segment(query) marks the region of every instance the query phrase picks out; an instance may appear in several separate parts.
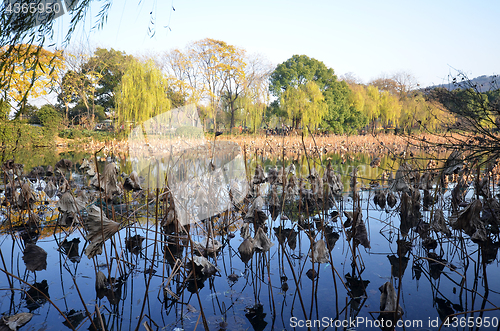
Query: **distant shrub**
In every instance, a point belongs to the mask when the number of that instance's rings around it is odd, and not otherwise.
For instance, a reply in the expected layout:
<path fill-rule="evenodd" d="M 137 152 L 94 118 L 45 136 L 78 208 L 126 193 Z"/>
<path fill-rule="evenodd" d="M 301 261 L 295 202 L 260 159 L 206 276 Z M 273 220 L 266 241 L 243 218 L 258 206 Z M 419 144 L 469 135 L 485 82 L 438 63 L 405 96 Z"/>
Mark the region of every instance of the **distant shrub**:
<path fill-rule="evenodd" d="M 84 129 L 79 127 L 70 128 L 59 131 L 59 137 L 67 139 L 71 139 L 76 140 L 92 138 L 92 139 L 102 141 L 110 140 L 116 138 L 126 139 L 126 135 L 122 135 L 118 137 L 112 132 L 108 131 L 96 131 Z"/>
<path fill-rule="evenodd" d="M 46 136 L 43 131 L 42 127 L 37 127 L 23 123 L 17 120 L 10 121 L 0 122 L 0 144 L 4 147 L 24 146 L 22 147 L 49 145 L 51 141 L 50 137 Z"/>
<path fill-rule="evenodd" d="M 58 113 L 54 107 L 50 105 L 44 105 L 36 112 L 36 116 L 37 116 L 40 124 L 45 127 L 54 129 L 58 128 L 61 124 L 62 120 L 62 116 Z"/>

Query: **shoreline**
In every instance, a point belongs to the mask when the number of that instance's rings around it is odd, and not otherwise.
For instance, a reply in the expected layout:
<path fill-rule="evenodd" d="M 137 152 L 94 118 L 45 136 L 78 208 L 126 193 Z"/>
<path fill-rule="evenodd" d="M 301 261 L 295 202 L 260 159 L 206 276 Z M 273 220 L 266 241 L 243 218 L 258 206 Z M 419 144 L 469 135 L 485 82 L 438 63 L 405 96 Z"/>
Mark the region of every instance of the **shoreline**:
<path fill-rule="evenodd" d="M 398 154 L 429 149 L 421 140 L 423 138 L 427 141 L 434 143 L 440 141 L 439 137 L 431 135 L 421 135 L 410 137 L 388 134 L 380 134 L 376 135 L 358 135 L 348 136 L 344 135 L 314 136 L 302 137 L 297 135 L 283 136 L 249 135 L 219 136 L 216 141 L 228 141 L 236 143 L 249 155 L 257 154 L 264 157 L 279 156 L 288 159 L 297 157 L 306 153 L 310 156 L 315 156 L 336 153 L 341 155 L 348 155 L 358 153 L 366 153 L 376 155 Z M 71 144 L 67 140 L 59 139 L 57 149 L 63 151 L 70 150 L 76 148 L 93 153 L 102 149 L 103 154 L 128 154 L 128 141 L 114 139 L 104 142 L 92 140 L 81 144 Z M 211 146 L 212 142 L 207 139 L 207 146 Z"/>

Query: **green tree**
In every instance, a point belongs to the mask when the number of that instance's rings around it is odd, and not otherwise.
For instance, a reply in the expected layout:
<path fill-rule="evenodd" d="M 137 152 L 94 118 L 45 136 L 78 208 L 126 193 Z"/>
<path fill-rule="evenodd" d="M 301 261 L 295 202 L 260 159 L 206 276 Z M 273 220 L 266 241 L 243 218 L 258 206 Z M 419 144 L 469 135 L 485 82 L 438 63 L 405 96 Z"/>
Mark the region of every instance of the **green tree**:
<path fill-rule="evenodd" d="M 114 93 L 122 78 L 129 64 L 133 61 L 133 57 L 123 52 L 112 49 L 97 48 L 91 58 L 89 58 L 87 62 L 83 64 L 82 73 L 93 72 L 97 72 L 100 76 L 95 92 L 95 103 L 103 107 L 107 111 L 115 109 L 115 102 Z"/>
<path fill-rule="evenodd" d="M 366 100 L 366 89 L 361 85 L 353 85 L 349 86 L 346 81 L 341 81 L 333 90 L 337 91 L 335 101 L 332 105 L 337 108 L 335 112 L 330 111 L 325 121 L 332 130 L 336 133 L 354 133 L 368 124 L 368 118 L 364 111 Z"/>
<path fill-rule="evenodd" d="M 368 120 L 373 121 L 377 120 L 380 116 L 380 94 L 377 88 L 371 85 L 370 85 L 366 87 L 366 97 L 364 107 L 364 111 L 366 115 L 370 119 Z"/>
<path fill-rule="evenodd" d="M 62 118 L 60 114 L 52 105 L 46 104 L 41 107 L 35 114 L 38 119 L 39 123 L 44 127 L 50 128 L 53 129 L 57 129 L 61 124 Z"/>
<path fill-rule="evenodd" d="M 135 59 L 129 65 L 121 81 L 116 90 L 117 118 L 120 123 L 131 122 L 136 122 L 140 123 L 164 112 L 170 110 L 171 103 L 167 96 L 168 88 L 168 82 L 159 68 L 150 60 L 144 63 Z"/>
<path fill-rule="evenodd" d="M 434 132 L 439 139 L 427 139 L 421 138 L 420 142 L 429 145 L 450 151 L 459 151 L 464 160 L 468 161 L 468 169 L 475 172 L 475 164 L 481 166 L 485 164 L 487 169 L 492 169 L 497 164 L 500 157 L 500 120 L 500 109 L 494 101 L 489 100 L 489 96 L 500 95 L 498 88 L 498 78 L 494 77 L 489 81 L 490 91 L 481 91 L 482 86 L 469 79 L 466 74 L 459 72 L 456 76 L 451 78 L 449 83 L 450 89 L 439 87 L 425 91 L 424 98 L 429 106 L 427 110 L 430 119 L 436 123 L 434 127 L 443 131 Z M 421 129 L 427 129 L 427 125 L 418 123 Z"/>
<path fill-rule="evenodd" d="M 271 75 L 269 89 L 280 101 L 282 96 L 288 89 L 294 89 L 297 93 L 301 93 L 299 87 L 304 86 L 309 82 L 314 82 L 322 93 L 327 105 L 327 109 L 324 123 L 330 127 L 334 131 L 340 132 L 345 128 L 351 127 L 357 122 L 350 114 L 351 110 L 347 102 L 350 91 L 347 83 L 338 81 L 334 73 L 333 69 L 329 68 L 322 62 L 304 55 L 295 55 L 286 61 L 278 65 Z M 290 118 L 288 119 L 297 125 L 296 119 Z M 291 98 L 291 94 L 286 97 Z M 293 111 L 288 113 L 293 115 Z"/>
<path fill-rule="evenodd" d="M 158 60 L 158 66 L 166 73 L 170 88 L 175 93 L 181 96 L 186 103 L 198 103 L 201 99 L 205 91 L 198 69 L 195 65 L 195 57 L 191 49 L 184 52 L 178 49 L 174 49 L 164 53 Z"/>
<path fill-rule="evenodd" d="M 7 121 L 9 116 L 10 110 L 11 109 L 9 104 L 7 101 L 0 98 L 0 122 L 2 122 Z"/>
<path fill-rule="evenodd" d="M 35 116 L 40 124 L 42 125 L 42 130 L 45 141 L 50 143 L 50 141 L 57 133 L 61 125 L 62 119 L 61 114 L 56 110 L 54 106 L 47 104 L 41 107 L 37 112 L 36 110 Z"/>
<path fill-rule="evenodd" d="M 81 109 L 85 107 L 86 111 L 85 118 L 81 116 L 77 119 L 72 118 L 72 121 L 76 121 L 82 124 L 86 123 L 89 128 L 93 127 L 95 119 L 96 103 L 96 94 L 103 76 L 98 69 L 99 63 L 96 61 L 90 62 L 92 52 L 81 47 L 75 48 L 70 52 L 65 52 L 65 60 L 68 71 L 61 78 L 59 84 L 59 91 L 58 98 L 59 108 L 65 108 L 66 118 L 67 122 L 69 114 L 75 114 L 75 109 L 70 109 L 71 104 L 75 104 L 73 108 L 77 107 L 78 111 L 76 113 L 81 114 Z"/>

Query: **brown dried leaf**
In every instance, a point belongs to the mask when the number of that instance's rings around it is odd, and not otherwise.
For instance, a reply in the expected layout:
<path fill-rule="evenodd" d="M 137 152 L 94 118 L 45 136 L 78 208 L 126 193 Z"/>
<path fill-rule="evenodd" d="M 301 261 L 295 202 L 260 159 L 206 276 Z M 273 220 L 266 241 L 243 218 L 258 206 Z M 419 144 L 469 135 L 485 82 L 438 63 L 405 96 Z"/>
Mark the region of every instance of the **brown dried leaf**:
<path fill-rule="evenodd" d="M 313 244 L 312 250 L 309 254 L 308 256 L 310 257 L 312 262 L 321 263 L 326 263 L 330 262 L 328 252 L 326 245 L 323 239 L 321 239 L 319 240 Z"/>
<path fill-rule="evenodd" d="M 120 228 L 120 223 L 118 223 L 108 219 L 103 212 L 101 216 L 101 209 L 96 206 L 91 206 L 88 218 L 84 225 L 87 231 L 86 239 L 92 243 L 86 248 L 85 253 L 88 258 L 92 258 L 96 255 L 102 254 L 102 244 L 107 240 L 113 236 Z"/>
<path fill-rule="evenodd" d="M 257 232 L 254 238 L 254 247 L 259 250 L 265 252 L 267 251 L 274 245 L 264 232 L 262 227 L 260 227 L 257 231 Z"/>
<path fill-rule="evenodd" d="M 33 315 L 34 314 L 30 313 L 23 312 L 9 317 L 3 317 L 2 319 L 5 325 L 9 327 L 9 329 L 15 331 L 30 321 Z"/>

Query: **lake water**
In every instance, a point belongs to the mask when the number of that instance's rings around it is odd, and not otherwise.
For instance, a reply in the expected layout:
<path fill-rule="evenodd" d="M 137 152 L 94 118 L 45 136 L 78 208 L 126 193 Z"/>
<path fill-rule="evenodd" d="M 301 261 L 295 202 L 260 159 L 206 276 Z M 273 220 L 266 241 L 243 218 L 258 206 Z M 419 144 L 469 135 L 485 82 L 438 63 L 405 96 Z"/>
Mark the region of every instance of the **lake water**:
<path fill-rule="evenodd" d="M 164 208 L 166 201 L 159 192 L 159 203 L 146 204 L 146 197 L 132 198 L 131 194 L 108 211 L 108 217 L 121 223 L 121 229 L 105 242 L 102 253 L 91 260 L 84 253 L 89 244 L 85 239 L 85 232 L 80 226 L 55 226 L 54 222 L 42 223 L 38 230 L 18 227 L 11 232 L 7 215 L 16 212 L 8 205 L 2 206 L 2 231 L 0 237 L 0 314 L 7 316 L 30 311 L 34 317 L 20 330 L 61 330 L 65 329 L 112 330 L 146 330 L 145 322 L 152 330 L 304 330 L 308 328 L 315 330 L 355 330 L 380 329 L 381 287 L 389 288 L 389 297 L 394 294 L 403 313 L 401 321 L 405 330 L 438 330 L 445 316 L 454 314 L 449 327 L 442 326 L 442 330 L 499 330 L 500 276 L 497 253 L 499 245 L 498 234 L 488 233 L 486 242 L 475 243 L 463 231 L 453 230 L 447 235 L 424 228 L 436 208 L 443 209 L 447 224 L 452 213 L 450 191 L 457 185 L 452 182 L 443 196 L 426 211 L 422 206 L 418 224 L 401 223 L 400 196 L 398 192 L 396 206 L 380 208 L 373 201 L 374 194 L 387 186 L 370 188 L 370 181 L 380 178 L 384 170 L 393 167 L 396 172 L 400 162 L 384 157 L 379 168 L 369 168 L 371 157 L 359 154 L 344 162 L 336 155 L 325 156 L 323 163 L 331 162 L 335 171 L 341 175 L 345 189 L 326 210 L 320 210 L 293 202 L 284 202 L 282 213 L 268 206 L 270 187 L 268 183 L 260 184 L 264 201 L 262 227 L 273 245 L 265 252 L 256 251 L 247 262 L 238 249 L 244 240 L 241 231 L 246 214 L 235 209 L 191 226 L 187 233 L 159 225 L 168 216 Z M 350 231 L 344 211 L 353 211 L 353 196 L 349 189 L 350 175 L 354 166 L 358 167 L 362 220 L 366 226 L 370 249 L 347 239 Z M 191 259 L 197 260 L 191 243 L 201 243 L 209 232 L 222 245 L 217 252 L 208 252 L 207 257 L 216 269 L 213 275 L 194 278 L 190 275 Z M 32 243 L 47 252 L 47 267 L 39 271 L 29 271 L 26 262 L 33 262 L 23 252 Z M 85 188 L 90 178 L 78 168 L 85 155 L 66 153 L 64 157 L 73 158 L 72 177 L 80 189 Z M 57 199 L 36 196 L 41 202 L 35 209 L 41 218 L 57 219 L 58 213 L 54 211 Z M 322 238 L 333 246 L 319 263 L 311 261 L 311 247 Z M 249 158 L 247 165 L 252 174 L 257 162 L 267 171 L 280 161 Z M 311 165 L 303 158 L 295 164 L 297 177 L 307 177 Z M 128 174 L 132 169 L 129 162 L 120 161 L 121 170 Z M 398 240 L 405 240 L 408 252 L 398 252 Z M 250 237 L 254 237 L 256 222 L 252 219 L 249 224 Z M 465 203 L 475 197 L 470 187 L 465 194 Z M 57 159 L 51 158 L 38 163 L 54 165 Z M 382 315 L 386 324 L 395 314 Z M 104 277 L 96 288 L 96 283 L 102 272 Z M 281 199 L 282 187 L 278 186 L 278 194 Z M 340 217 L 332 217 L 332 212 L 338 212 Z M 395 287 L 392 293 L 387 281 Z M 151 199 L 157 202 L 154 191 Z"/>

